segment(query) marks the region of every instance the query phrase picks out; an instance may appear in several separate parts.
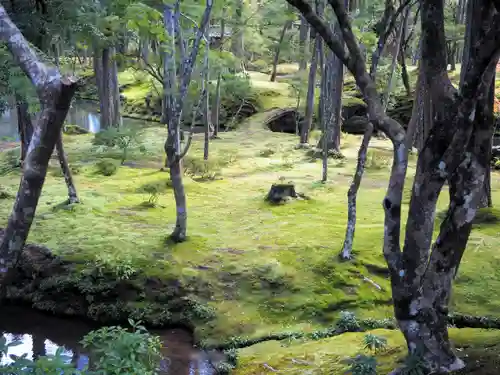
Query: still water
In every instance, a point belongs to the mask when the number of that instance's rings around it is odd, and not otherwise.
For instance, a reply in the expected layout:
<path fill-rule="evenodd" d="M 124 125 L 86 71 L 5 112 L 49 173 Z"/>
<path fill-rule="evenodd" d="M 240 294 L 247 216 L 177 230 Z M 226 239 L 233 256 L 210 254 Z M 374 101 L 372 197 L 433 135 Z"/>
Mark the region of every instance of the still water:
<path fill-rule="evenodd" d="M 88 354 L 79 342 L 88 332 L 98 327 L 85 322 L 74 319 L 59 318 L 49 315 L 43 314 L 27 308 L 6 306 L 0 309 L 0 334 L 4 336 L 8 342 L 18 341 L 22 344 L 9 348 L 8 356 L 0 358 L 1 365 L 11 363 L 10 354 L 19 356 L 27 353 L 28 360 L 41 356 L 54 354 L 58 348 L 62 348 L 64 356 L 68 358 L 68 362 L 74 363 L 78 369 L 84 368 L 89 362 Z M 211 375 L 215 374 L 209 359 L 219 357 L 216 353 L 207 353 L 193 348 L 190 333 L 180 329 L 172 329 L 152 332 L 160 337 L 163 343 L 162 352 L 164 356 L 162 363 L 162 374 L 177 375 Z"/>
<path fill-rule="evenodd" d="M 99 106 L 96 102 L 79 100 L 73 102 L 66 119 L 66 123 L 80 126 L 92 133 L 97 133 L 100 129 L 100 115 L 98 111 Z M 8 110 L 1 115 L 0 120 L 0 140 L 6 139 L 19 141 L 17 126 L 17 112 L 15 108 Z M 129 119 L 123 119 L 123 126 L 129 126 L 139 125 L 144 126 L 145 121 L 141 120 Z"/>

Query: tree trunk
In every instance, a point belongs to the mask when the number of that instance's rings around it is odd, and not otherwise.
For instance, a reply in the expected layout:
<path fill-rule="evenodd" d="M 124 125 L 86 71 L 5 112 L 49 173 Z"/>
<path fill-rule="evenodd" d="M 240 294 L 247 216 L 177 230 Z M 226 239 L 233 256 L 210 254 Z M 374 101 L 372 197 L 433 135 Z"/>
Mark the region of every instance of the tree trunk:
<path fill-rule="evenodd" d="M 71 204 L 79 203 L 80 202 L 78 198 L 76 188 L 74 184 L 71 170 L 68 163 L 66 155 L 64 150 L 62 138 L 62 131 L 56 143 L 56 149 L 59 161 L 68 190 L 68 203 Z"/>
<path fill-rule="evenodd" d="M 326 119 L 327 121 L 331 121 L 331 137 L 327 137 L 327 145 L 328 151 L 332 150 L 340 154 L 340 145 L 341 125 L 342 121 L 341 117 L 342 109 L 342 100 L 344 77 L 344 65 L 336 55 L 332 53 L 331 56 L 331 65 L 327 63 L 330 67 L 331 73 L 327 73 L 327 77 L 331 82 L 332 89 L 331 94 L 331 104 L 332 108 L 329 112 L 331 117 Z M 341 31 L 338 22 L 336 22 L 334 33 L 341 39 Z"/>
<path fill-rule="evenodd" d="M 21 142 L 21 162 L 24 162 L 29 146 L 30 141 L 33 133 L 33 127 L 29 111 L 28 104 L 24 98 L 20 95 L 16 93 L 16 103 L 18 126 L 18 131 L 20 136 Z"/>
<path fill-rule="evenodd" d="M 96 86 L 97 88 L 101 112 L 102 110 L 102 101 L 104 96 L 103 89 L 103 83 L 104 79 L 103 74 L 102 51 L 100 48 L 95 45 L 93 52 L 93 66 Z"/>
<path fill-rule="evenodd" d="M 38 123 L 31 139 L 30 145 L 24 162 L 23 173 L 13 209 L 0 245 L 0 274 L 2 274 L 2 300 L 5 295 L 7 285 L 11 282 L 14 270 L 26 242 L 35 213 L 45 178 L 50 157 L 60 133 L 76 88 L 76 81 L 72 79 L 61 78 L 59 70 L 46 67 L 38 58 L 19 30 L 11 21 L 4 8 L 0 5 L 0 40 L 5 41 L 16 62 L 17 62 L 36 88 L 42 105 L 42 109 Z"/>
<path fill-rule="evenodd" d="M 396 42 L 396 47 L 394 51 L 392 60 L 390 73 L 388 81 L 385 92 L 383 98 L 383 103 L 385 110 L 389 103 L 390 96 L 392 89 L 392 83 L 394 75 L 395 70 L 397 66 L 398 56 L 399 52 L 400 52 L 403 39 L 402 38 L 405 27 L 409 13 L 409 8 L 404 14 L 402 18 L 400 26 L 397 33 Z"/>
<path fill-rule="evenodd" d="M 102 55 L 101 59 L 102 65 L 102 76 L 101 91 L 102 95 L 100 98 L 101 122 L 101 128 L 106 129 L 113 126 L 113 105 L 114 103 L 113 98 L 114 88 L 113 90 L 112 75 L 113 71 L 111 57 L 111 52 L 109 47 L 102 48 Z"/>
<path fill-rule="evenodd" d="M 271 82 L 274 82 L 276 78 L 277 72 L 277 66 L 279 62 L 279 57 L 281 49 L 282 44 L 287 31 L 291 26 L 293 21 L 289 20 L 284 24 L 279 39 L 279 40 L 276 46 L 274 58 L 273 60 L 272 71 L 270 79 Z"/>
<path fill-rule="evenodd" d="M 204 121 L 204 160 L 208 160 L 209 154 L 209 140 L 213 133 L 211 121 L 210 108 L 210 102 L 208 86 L 209 84 L 209 45 L 207 42 L 205 50 L 203 70 L 202 79 L 202 95 L 204 95 L 203 117 Z"/>
<path fill-rule="evenodd" d="M 308 52 L 308 45 L 307 43 L 309 39 L 309 25 L 303 16 L 300 16 L 300 25 L 299 40 L 300 46 L 299 67 L 299 71 L 305 71 L 307 67 L 308 55 L 307 50 Z"/>
<path fill-rule="evenodd" d="M 116 57 L 115 48 L 111 48 L 112 57 L 111 60 L 111 72 L 110 81 L 112 100 L 112 126 L 119 127 L 121 126 L 121 122 L 120 109 L 121 106 L 120 95 L 118 77 L 118 66 Z"/>
<path fill-rule="evenodd" d="M 305 114 L 305 118 L 302 126 L 300 130 L 300 144 L 307 144 L 309 140 L 309 135 L 312 124 L 314 109 L 315 92 L 316 82 L 317 65 L 319 44 L 321 43 L 321 38 L 317 37 L 315 41 L 314 49 L 312 54 L 308 82 L 308 89 L 307 94 Z"/>
<path fill-rule="evenodd" d="M 217 138 L 219 133 L 220 125 L 220 117 L 221 95 L 221 89 L 222 71 L 219 66 L 219 70 L 217 78 L 216 89 L 214 100 L 214 103 L 212 109 L 212 122 L 214 129 L 213 138 Z M 225 18 L 226 12 L 224 7 L 221 20 L 221 27 L 220 52 L 222 53 L 224 49 L 223 47 L 224 43 L 225 29 Z"/>
<path fill-rule="evenodd" d="M 242 59 L 244 58 L 244 40 L 243 17 L 243 12 L 244 4 L 243 0 L 236 0 L 235 11 L 233 18 L 233 23 L 231 41 L 231 51 L 237 58 Z"/>

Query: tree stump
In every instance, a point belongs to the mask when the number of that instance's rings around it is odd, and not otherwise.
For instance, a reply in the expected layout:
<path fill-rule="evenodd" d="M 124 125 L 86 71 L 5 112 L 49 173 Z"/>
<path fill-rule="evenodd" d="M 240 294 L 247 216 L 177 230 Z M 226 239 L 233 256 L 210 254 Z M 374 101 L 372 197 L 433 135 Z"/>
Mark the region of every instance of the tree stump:
<path fill-rule="evenodd" d="M 265 200 L 271 203 L 276 204 L 280 204 L 285 203 L 292 198 L 307 198 L 302 194 L 296 192 L 294 184 L 278 183 L 280 184 L 273 184 L 270 189 L 267 195 Z"/>

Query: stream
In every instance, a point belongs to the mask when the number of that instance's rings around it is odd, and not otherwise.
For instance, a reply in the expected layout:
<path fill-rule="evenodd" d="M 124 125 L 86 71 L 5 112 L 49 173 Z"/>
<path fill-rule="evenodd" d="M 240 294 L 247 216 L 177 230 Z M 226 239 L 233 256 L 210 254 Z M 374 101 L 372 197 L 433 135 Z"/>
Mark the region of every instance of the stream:
<path fill-rule="evenodd" d="M 98 111 L 99 107 L 98 103 L 90 101 L 78 100 L 74 100 L 66 118 L 66 124 L 78 125 L 92 133 L 96 133 L 100 131 L 100 115 Z M 15 108 L 12 108 L 5 111 L 0 117 L 0 140 L 6 140 L 19 141 L 18 129 L 17 126 L 17 112 Z M 131 126 L 138 125 L 143 126 L 150 123 L 143 120 L 123 118 L 123 126 Z"/>
<path fill-rule="evenodd" d="M 89 362 L 88 354 L 79 342 L 88 332 L 99 327 L 77 319 L 61 318 L 45 314 L 24 307 L 4 306 L 0 310 L 0 333 L 6 338 L 7 342 L 18 341 L 22 343 L 10 348 L 7 356 L 0 358 L 0 364 L 6 364 L 12 362 L 10 355 L 19 355 L 27 354 L 28 360 L 40 356 L 54 354 L 58 348 L 63 348 L 63 355 L 69 357 L 68 362 L 74 363 L 79 370 L 85 367 Z M 163 342 L 162 353 L 164 357 L 161 374 L 178 375 L 211 375 L 215 374 L 212 366 L 209 361 L 209 355 L 214 355 L 193 348 L 191 335 L 187 331 L 180 329 L 164 329 L 150 332 L 159 336 Z"/>

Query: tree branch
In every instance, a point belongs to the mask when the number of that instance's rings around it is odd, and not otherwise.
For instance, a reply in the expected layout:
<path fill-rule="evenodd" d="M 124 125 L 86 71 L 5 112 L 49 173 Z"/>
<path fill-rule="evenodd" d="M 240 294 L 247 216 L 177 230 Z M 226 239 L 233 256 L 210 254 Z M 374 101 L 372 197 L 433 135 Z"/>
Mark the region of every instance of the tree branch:
<path fill-rule="evenodd" d="M 58 70 L 54 67 L 48 67 L 42 62 L 38 58 L 34 51 L 19 30 L 10 19 L 4 7 L 0 5 L 0 39 L 6 42 L 8 48 L 17 64 L 20 66 L 23 71 L 29 78 L 36 89 L 38 95 L 43 102 L 51 98 L 44 98 L 44 92 L 49 85 L 60 83 L 61 76 Z"/>

